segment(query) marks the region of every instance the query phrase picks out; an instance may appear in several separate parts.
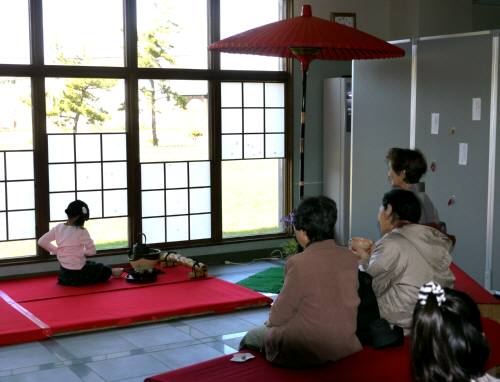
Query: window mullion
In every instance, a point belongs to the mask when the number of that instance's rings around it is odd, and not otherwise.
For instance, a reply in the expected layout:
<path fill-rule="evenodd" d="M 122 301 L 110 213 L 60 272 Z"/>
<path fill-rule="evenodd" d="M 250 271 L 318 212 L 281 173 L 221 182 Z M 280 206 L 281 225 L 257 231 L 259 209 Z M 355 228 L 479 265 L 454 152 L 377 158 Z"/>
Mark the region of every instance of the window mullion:
<path fill-rule="evenodd" d="M 210 44 L 219 40 L 220 40 L 220 0 L 207 0 L 207 12 L 208 44 Z M 220 70 L 220 52 L 209 51 L 208 58 L 208 68 L 214 70 Z"/>
<path fill-rule="evenodd" d="M 33 70 L 36 74 L 32 76 L 31 85 L 33 147 L 35 190 L 35 212 L 36 238 L 40 237 L 49 229 L 49 215 L 48 158 L 48 152 L 46 132 L 46 120 L 45 116 L 46 112 L 45 99 L 45 80 L 40 70 Z M 31 65 L 35 68 L 41 68 L 44 62 L 43 41 L 43 24 L 42 1 L 38 0 L 30 0 L 29 4 L 30 12 L 30 45 Z M 48 255 L 37 246 L 37 255 Z"/>
<path fill-rule="evenodd" d="M 209 140 L 211 147 L 210 151 L 211 169 L 211 178 L 212 192 L 211 196 L 212 208 L 212 238 L 218 243 L 222 238 L 222 198 L 221 159 L 221 119 L 220 96 L 220 81 L 214 80 L 209 82 L 209 108 L 210 112 L 209 125 Z"/>
<path fill-rule="evenodd" d="M 125 55 L 125 65 L 127 73 L 127 77 L 125 83 L 127 147 L 127 166 L 128 210 L 128 233 L 129 245 L 137 238 L 142 230 L 141 217 L 140 169 L 139 148 L 139 109 L 137 67 L 137 23 L 136 19 L 137 13 L 137 7 L 136 0 L 123 0 L 124 12 L 124 33 L 126 54 Z"/>

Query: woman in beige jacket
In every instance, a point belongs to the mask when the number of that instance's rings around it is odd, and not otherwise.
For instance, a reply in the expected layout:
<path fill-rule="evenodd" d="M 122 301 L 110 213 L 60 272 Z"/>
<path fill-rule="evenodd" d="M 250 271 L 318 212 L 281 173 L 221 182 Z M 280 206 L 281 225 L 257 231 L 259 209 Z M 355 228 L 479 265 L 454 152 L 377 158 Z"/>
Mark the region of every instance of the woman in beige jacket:
<path fill-rule="evenodd" d="M 294 227 L 297 240 L 305 251 L 289 258 L 286 264 L 284 287 L 271 307 L 269 319 L 264 326 L 252 330 L 243 338 L 240 348 L 248 347 L 264 351 L 267 359 L 272 362 L 286 367 L 306 367 L 336 360 L 361 350 L 361 345 L 355 334 L 357 311 L 359 300 L 357 292 L 358 281 L 357 274 L 357 258 L 347 249 L 336 245 L 333 237 L 337 214 L 335 202 L 328 198 L 321 196 L 305 199 L 299 206 L 294 217 Z"/>
<path fill-rule="evenodd" d="M 450 254 L 452 247 L 452 242 L 447 236 L 436 229 L 425 225 L 417 224 L 420 217 L 420 203 L 416 196 L 410 191 L 399 189 L 394 189 L 384 195 L 378 217 L 382 238 L 377 241 L 371 251 L 357 250 L 361 258 L 361 268 L 367 272 L 373 277 L 372 286 L 377 298 L 381 316 L 392 324 L 401 326 L 408 335 L 411 327 L 413 309 L 416 303 L 420 286 L 429 281 L 435 281 L 446 287 L 453 287 L 454 281 L 454 276 L 449 267 L 452 261 Z"/>

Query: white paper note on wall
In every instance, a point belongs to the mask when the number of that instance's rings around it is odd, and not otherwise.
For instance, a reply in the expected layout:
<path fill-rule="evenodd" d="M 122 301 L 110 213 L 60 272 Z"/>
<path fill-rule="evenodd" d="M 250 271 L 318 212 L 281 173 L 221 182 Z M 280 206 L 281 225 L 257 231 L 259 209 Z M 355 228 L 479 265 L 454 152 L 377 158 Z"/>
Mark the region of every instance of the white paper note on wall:
<path fill-rule="evenodd" d="M 468 146 L 468 144 L 466 143 L 459 143 L 459 157 L 458 164 L 461 165 L 467 165 Z"/>
<path fill-rule="evenodd" d="M 437 135 L 439 132 L 439 113 L 431 113 L 431 134 L 433 135 Z"/>
<path fill-rule="evenodd" d="M 479 121 L 481 118 L 481 98 L 473 98 L 472 101 L 472 120 L 475 121 Z"/>

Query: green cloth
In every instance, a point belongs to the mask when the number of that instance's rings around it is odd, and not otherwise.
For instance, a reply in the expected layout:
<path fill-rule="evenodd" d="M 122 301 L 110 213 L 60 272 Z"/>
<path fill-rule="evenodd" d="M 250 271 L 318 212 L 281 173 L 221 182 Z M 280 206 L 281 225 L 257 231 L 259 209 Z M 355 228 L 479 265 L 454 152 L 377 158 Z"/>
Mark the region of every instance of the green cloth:
<path fill-rule="evenodd" d="M 257 273 L 236 283 L 238 284 L 259 292 L 274 293 L 279 293 L 283 285 L 284 281 L 284 271 L 283 267 L 272 267 Z"/>

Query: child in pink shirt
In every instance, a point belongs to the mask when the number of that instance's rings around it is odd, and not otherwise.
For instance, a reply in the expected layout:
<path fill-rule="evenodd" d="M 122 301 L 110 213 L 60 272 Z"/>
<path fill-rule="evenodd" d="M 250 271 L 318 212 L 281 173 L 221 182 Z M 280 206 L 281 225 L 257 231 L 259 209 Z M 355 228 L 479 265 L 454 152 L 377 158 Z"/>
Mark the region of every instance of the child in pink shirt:
<path fill-rule="evenodd" d="M 96 249 L 93 241 L 88 232 L 83 226 L 85 221 L 89 219 L 89 209 L 86 203 L 79 200 L 75 200 L 69 204 L 65 211 L 69 219 L 65 223 L 61 223 L 51 229 L 38 240 L 38 244 L 49 253 L 56 255 L 60 265 L 60 272 L 58 278 L 58 283 L 62 285 L 76 286 L 83 285 L 92 284 L 108 280 L 111 274 L 111 268 L 102 264 L 86 260 L 86 256 L 91 256 L 96 254 Z M 54 240 L 58 246 L 51 244 Z"/>

